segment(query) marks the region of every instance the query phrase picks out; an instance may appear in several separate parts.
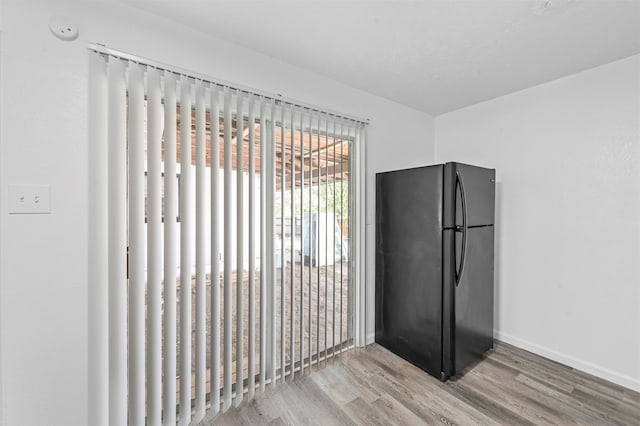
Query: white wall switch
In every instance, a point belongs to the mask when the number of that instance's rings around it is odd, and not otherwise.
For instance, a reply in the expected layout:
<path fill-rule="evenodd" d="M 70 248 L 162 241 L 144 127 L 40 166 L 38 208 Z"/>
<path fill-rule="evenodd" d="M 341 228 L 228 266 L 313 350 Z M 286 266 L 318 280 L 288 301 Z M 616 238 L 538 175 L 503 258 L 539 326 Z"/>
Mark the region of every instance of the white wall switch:
<path fill-rule="evenodd" d="M 8 204 L 9 210 L 9 214 L 51 214 L 51 190 L 50 185 L 8 185 L 8 194 L 9 200 Z"/>

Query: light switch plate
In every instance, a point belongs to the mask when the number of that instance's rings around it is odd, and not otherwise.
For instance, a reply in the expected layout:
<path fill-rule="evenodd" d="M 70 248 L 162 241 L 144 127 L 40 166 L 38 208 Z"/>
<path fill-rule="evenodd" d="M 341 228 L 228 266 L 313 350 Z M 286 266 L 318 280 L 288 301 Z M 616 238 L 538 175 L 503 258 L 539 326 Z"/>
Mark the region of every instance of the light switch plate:
<path fill-rule="evenodd" d="M 8 199 L 9 214 L 51 214 L 51 190 L 50 185 L 8 185 Z"/>

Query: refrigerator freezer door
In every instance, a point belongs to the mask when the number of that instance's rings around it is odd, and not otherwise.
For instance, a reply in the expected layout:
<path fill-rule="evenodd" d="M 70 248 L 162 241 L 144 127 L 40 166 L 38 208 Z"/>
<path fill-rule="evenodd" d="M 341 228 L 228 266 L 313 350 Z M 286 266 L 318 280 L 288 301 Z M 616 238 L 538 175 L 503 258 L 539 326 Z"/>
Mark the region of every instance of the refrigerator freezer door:
<path fill-rule="evenodd" d="M 440 377 L 441 364 L 442 228 L 442 212 L 443 166 L 439 165 L 377 174 L 376 186 L 376 341 L 390 350 L 432 374 Z"/>
<path fill-rule="evenodd" d="M 462 226 L 463 215 L 461 197 L 461 191 L 464 190 L 466 201 L 468 226 L 494 225 L 495 212 L 495 169 L 490 169 L 458 163 L 445 163 L 445 170 L 444 227 L 449 228 L 456 226 Z M 457 171 L 460 175 L 457 180 Z"/>
<path fill-rule="evenodd" d="M 445 271 L 444 306 L 444 329 L 443 365 L 446 376 L 454 376 L 481 359 L 482 355 L 493 346 L 493 301 L 494 255 L 494 226 L 470 228 L 467 235 L 467 250 L 465 264 L 465 272 L 458 286 L 455 285 L 455 278 L 451 271 L 460 262 L 462 233 L 450 230 L 444 231 L 445 245 Z"/>

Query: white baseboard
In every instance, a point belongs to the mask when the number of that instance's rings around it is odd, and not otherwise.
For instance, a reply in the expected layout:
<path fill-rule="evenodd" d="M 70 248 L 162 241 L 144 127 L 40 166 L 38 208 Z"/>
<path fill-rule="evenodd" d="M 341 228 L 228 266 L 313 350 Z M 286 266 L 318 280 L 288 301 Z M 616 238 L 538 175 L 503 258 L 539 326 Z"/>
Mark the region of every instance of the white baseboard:
<path fill-rule="evenodd" d="M 366 345 L 367 345 L 371 344 L 375 342 L 375 333 L 368 333 L 366 337 Z"/>
<path fill-rule="evenodd" d="M 629 376 L 618 373 L 583 360 L 564 354 L 540 345 L 510 335 L 496 330 L 494 330 L 494 335 L 496 339 L 560 363 L 593 375 L 625 387 L 640 392 L 640 380 Z"/>

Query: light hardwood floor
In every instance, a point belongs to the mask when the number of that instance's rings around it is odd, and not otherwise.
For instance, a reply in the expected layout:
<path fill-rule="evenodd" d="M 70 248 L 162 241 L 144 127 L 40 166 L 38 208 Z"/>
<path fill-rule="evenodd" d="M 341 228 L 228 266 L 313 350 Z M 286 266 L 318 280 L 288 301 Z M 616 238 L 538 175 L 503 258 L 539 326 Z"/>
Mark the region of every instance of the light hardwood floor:
<path fill-rule="evenodd" d="M 640 394 L 501 342 L 496 342 L 495 349 L 481 362 L 471 368 L 460 378 L 443 383 L 376 344 L 347 352 L 328 362 L 327 367 L 268 390 L 262 395 L 258 394 L 255 400 L 204 421 L 202 425 L 244 425 L 267 424 L 316 425 L 381 424 L 408 425 L 428 424 L 489 425 L 496 424 L 513 425 L 530 424 L 583 425 L 640 425 Z"/>

